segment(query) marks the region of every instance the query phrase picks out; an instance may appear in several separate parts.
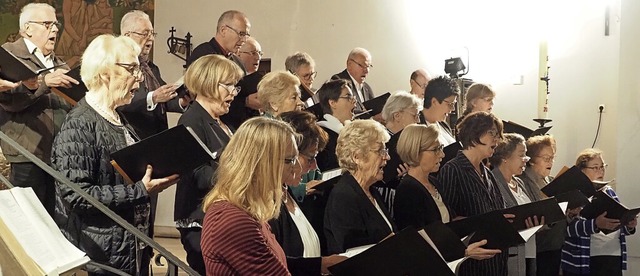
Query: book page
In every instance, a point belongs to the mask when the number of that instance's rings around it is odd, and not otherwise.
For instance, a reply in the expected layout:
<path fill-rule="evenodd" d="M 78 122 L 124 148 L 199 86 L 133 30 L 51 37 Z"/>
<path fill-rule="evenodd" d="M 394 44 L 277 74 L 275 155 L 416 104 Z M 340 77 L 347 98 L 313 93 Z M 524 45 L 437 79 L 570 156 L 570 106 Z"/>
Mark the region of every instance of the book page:
<path fill-rule="evenodd" d="M 337 169 L 330 170 L 328 171 L 322 172 L 322 181 L 325 181 L 341 175 L 342 173 L 341 169 L 339 168 Z"/>
<path fill-rule="evenodd" d="M 445 263 L 446 263 L 453 273 L 457 274 L 457 270 L 459 265 L 469 257 L 465 257 L 449 262 L 446 261 L 437 247 L 430 237 L 428 235 L 424 229 L 421 230 L 417 232 L 425 239 L 425 240 L 437 253 Z"/>
<path fill-rule="evenodd" d="M 560 208 L 561 208 L 562 212 L 566 214 L 566 213 L 568 206 L 568 202 L 561 202 L 559 203 L 558 204 Z"/>
<path fill-rule="evenodd" d="M 537 226 L 522 230 L 518 232 L 525 242 L 529 240 L 543 225 L 539 225 Z"/>
<path fill-rule="evenodd" d="M 374 246 L 376 244 L 367 244 L 369 245 L 365 245 L 352 248 L 345 250 L 347 251 L 338 255 L 343 256 L 350 258 L 361 253 Z"/>

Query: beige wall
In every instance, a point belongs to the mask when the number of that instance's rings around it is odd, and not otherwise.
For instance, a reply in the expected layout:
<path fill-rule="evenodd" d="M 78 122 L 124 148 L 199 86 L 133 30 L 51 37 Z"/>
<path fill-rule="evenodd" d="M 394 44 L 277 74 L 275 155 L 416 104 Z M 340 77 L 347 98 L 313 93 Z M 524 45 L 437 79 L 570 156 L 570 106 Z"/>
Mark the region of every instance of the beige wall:
<path fill-rule="evenodd" d="M 166 80 L 171 81 L 182 75 L 182 61 L 167 53 L 166 40 L 173 25 L 181 36 L 191 31 L 195 45 L 208 40 L 214 35 L 217 18 L 226 9 L 244 10 L 252 22 L 251 35 L 259 40 L 267 57 L 272 58 L 273 69 L 283 69 L 286 56 L 298 50 L 310 53 L 316 61 L 318 70 L 317 87 L 333 74 L 344 69 L 347 52 L 354 47 L 364 47 L 372 51 L 374 67 L 368 79 L 376 94 L 408 88 L 409 73 L 422 66 L 435 75 L 443 74 L 444 59 L 460 55 L 465 61 L 469 50 L 470 72 L 467 78 L 492 84 L 498 92 L 494 113 L 503 119 L 518 122 L 535 129 L 536 125 L 531 119 L 537 116 L 537 87 L 538 45 L 542 38 L 548 40 L 550 74 L 549 117 L 554 120 L 551 132 L 558 140 L 558 152 L 553 172 L 573 163 L 578 152 L 593 143 L 598 119 L 597 106 L 602 103 L 606 105 L 597 146 L 606 152 L 606 160 L 610 165 L 607 176 L 618 179 L 617 186 L 624 201 L 630 206 L 640 205 L 640 196 L 633 180 L 640 179 L 636 166 L 640 151 L 637 145 L 640 120 L 640 106 L 638 77 L 640 12 L 640 5 L 632 0 L 624 0 L 620 10 L 620 1 L 588 0 L 496 1 L 371 0 L 337 1 L 274 0 L 270 1 L 228 0 L 219 1 L 193 0 L 186 1 L 156 0 L 155 29 L 159 33 L 154 54 Z M 604 37 L 604 16 L 606 3 L 612 5 L 610 35 Z M 632 253 L 640 256 L 640 246 L 632 241 Z M 521 86 L 512 84 L 521 77 L 525 80 Z"/>

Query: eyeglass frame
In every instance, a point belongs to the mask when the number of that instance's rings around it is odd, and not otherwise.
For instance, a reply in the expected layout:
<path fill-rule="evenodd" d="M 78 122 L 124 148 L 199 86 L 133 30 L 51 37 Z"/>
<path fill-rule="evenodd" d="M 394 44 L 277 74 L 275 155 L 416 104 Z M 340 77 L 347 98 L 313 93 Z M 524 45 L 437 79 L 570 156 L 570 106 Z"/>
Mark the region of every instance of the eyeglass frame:
<path fill-rule="evenodd" d="M 239 51 L 239 53 L 241 53 L 248 54 L 248 55 L 261 57 L 265 54 L 261 51 Z"/>
<path fill-rule="evenodd" d="M 500 139 L 502 136 L 500 132 L 497 129 L 493 130 L 495 129 L 491 129 L 485 132 L 485 133 L 490 135 L 493 139 Z"/>
<path fill-rule="evenodd" d="M 317 152 L 316 155 L 312 156 L 305 154 L 307 153 L 300 152 L 298 157 L 302 156 L 303 157 L 307 159 L 306 161 L 310 164 L 313 164 L 311 163 L 316 162 Z"/>
<path fill-rule="evenodd" d="M 353 94 L 349 93 L 346 95 L 341 95 L 337 98 L 340 99 L 346 99 L 350 101 L 354 101 L 356 100 L 356 96 Z"/>
<path fill-rule="evenodd" d="M 349 60 L 357 64 L 357 65 L 361 67 L 361 69 L 365 70 L 370 69 L 374 67 L 373 64 L 369 64 L 368 66 L 363 65 L 355 60 L 351 58 L 349 58 Z"/>
<path fill-rule="evenodd" d="M 434 153 L 435 154 L 440 153 L 444 153 L 444 147 L 446 147 L 442 144 L 440 144 L 434 148 L 430 149 L 427 149 L 429 148 L 422 150 L 425 151 L 429 151 Z"/>
<path fill-rule="evenodd" d="M 299 163 L 298 158 L 299 156 L 297 155 L 292 158 L 284 158 L 284 164 L 287 165 L 295 166 L 296 165 Z"/>
<path fill-rule="evenodd" d="M 114 64 L 118 66 L 119 66 L 127 71 L 133 76 L 137 79 L 141 79 L 142 77 L 142 70 L 139 63 L 120 63 L 118 62 Z"/>
<path fill-rule="evenodd" d="M 234 32 L 242 39 L 246 37 L 251 37 L 250 33 L 246 32 L 242 32 L 238 31 L 232 27 L 226 24 L 223 26 L 226 27 L 230 29 Z"/>
<path fill-rule="evenodd" d="M 585 166 L 582 168 L 589 169 L 596 171 L 596 172 L 601 171 L 605 171 L 608 166 L 608 163 L 607 165 L 606 163 L 601 166 L 588 166 L 590 167 Z"/>
<path fill-rule="evenodd" d="M 555 161 L 555 155 L 553 156 L 545 156 L 540 155 L 536 156 L 533 157 L 537 157 L 542 159 L 542 161 L 549 163 L 553 161 Z"/>
<path fill-rule="evenodd" d="M 454 101 L 452 102 L 445 99 L 444 98 L 441 102 L 441 103 L 444 102 L 450 107 L 448 108 L 455 109 L 457 102 L 458 101 Z"/>
<path fill-rule="evenodd" d="M 158 33 L 156 32 L 150 31 L 146 31 L 142 33 L 132 31 L 128 31 L 127 34 L 135 34 L 137 35 L 145 38 L 149 38 L 153 37 L 153 38 L 157 37 Z"/>
<path fill-rule="evenodd" d="M 226 89 L 229 94 L 234 96 L 234 97 L 238 95 L 241 90 L 242 87 L 240 86 L 228 84 L 218 83 L 219 86 L 221 86 Z M 234 89 L 230 89 L 231 86 Z"/>
<path fill-rule="evenodd" d="M 303 75 L 301 76 L 294 72 L 293 75 L 300 77 L 305 80 L 311 80 L 312 78 L 315 79 L 315 76 L 316 78 L 318 72 L 317 71 L 313 71 L 315 72 L 312 72 L 308 74 Z"/>
<path fill-rule="evenodd" d="M 414 79 L 411 79 L 411 81 L 412 81 L 418 85 L 421 89 L 425 89 L 428 84 L 428 82 L 425 83 L 421 85 L 421 84 Z"/>
<path fill-rule="evenodd" d="M 51 30 L 54 25 L 60 30 L 62 27 L 62 23 L 61 23 L 58 21 L 27 21 L 26 24 L 35 23 L 44 26 L 47 30 Z"/>
<path fill-rule="evenodd" d="M 417 113 L 413 114 L 413 113 L 408 111 L 405 109 L 402 110 L 398 112 L 405 113 L 406 113 L 412 116 L 416 121 L 416 122 L 419 121 L 420 117 L 419 118 L 420 112 L 419 110 Z"/>
<path fill-rule="evenodd" d="M 383 147 L 377 150 L 371 150 L 369 151 L 377 153 L 380 157 L 385 157 L 389 156 L 389 150 L 388 148 L 383 146 Z"/>

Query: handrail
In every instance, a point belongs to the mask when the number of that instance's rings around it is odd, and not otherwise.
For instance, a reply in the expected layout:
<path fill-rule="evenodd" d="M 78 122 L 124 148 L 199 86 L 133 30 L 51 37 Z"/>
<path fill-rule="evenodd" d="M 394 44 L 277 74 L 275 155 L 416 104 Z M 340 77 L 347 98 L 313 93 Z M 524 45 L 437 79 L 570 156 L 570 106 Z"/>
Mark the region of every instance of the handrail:
<path fill-rule="evenodd" d="M 172 276 L 178 276 L 178 267 L 191 275 L 201 275 L 194 270 L 151 238 L 123 219 L 110 209 L 98 201 L 97 199 L 90 195 L 76 184 L 72 182 L 20 145 L 4 133 L 0 131 L 0 139 L 16 149 L 21 154 L 54 178 L 59 182 L 62 183 L 70 188 L 108 217 L 148 245 L 158 251 L 168 262 L 168 266 L 167 275 Z M 4 177 L 0 181 L 7 180 Z M 13 185 L 9 184 L 11 188 Z"/>

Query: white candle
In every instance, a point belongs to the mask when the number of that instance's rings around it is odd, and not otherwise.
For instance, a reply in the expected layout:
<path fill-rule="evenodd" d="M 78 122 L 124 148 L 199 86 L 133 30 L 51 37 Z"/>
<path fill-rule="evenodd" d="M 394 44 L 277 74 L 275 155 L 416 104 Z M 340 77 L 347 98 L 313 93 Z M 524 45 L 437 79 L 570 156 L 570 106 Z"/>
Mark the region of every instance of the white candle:
<path fill-rule="evenodd" d="M 542 118 L 544 119 L 548 118 L 548 104 L 547 83 L 543 79 L 547 76 L 548 56 L 548 46 L 546 40 L 541 40 L 539 47 L 539 67 L 538 90 L 538 118 Z"/>

